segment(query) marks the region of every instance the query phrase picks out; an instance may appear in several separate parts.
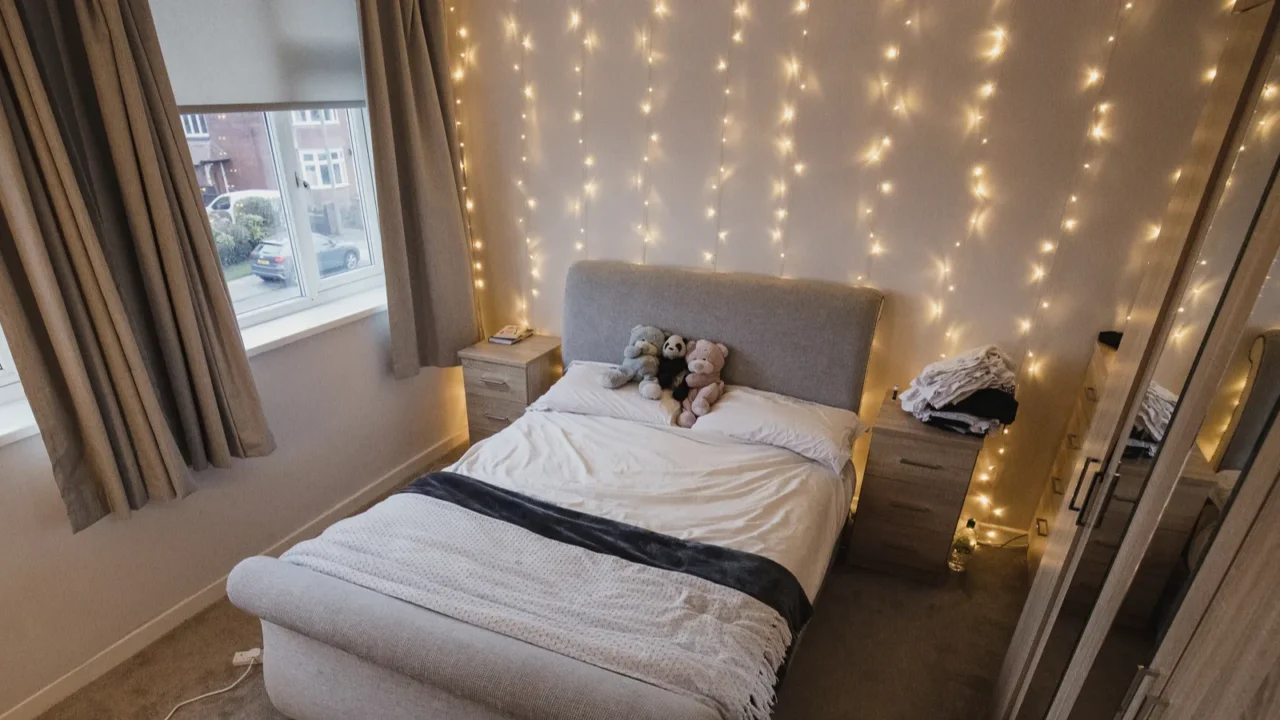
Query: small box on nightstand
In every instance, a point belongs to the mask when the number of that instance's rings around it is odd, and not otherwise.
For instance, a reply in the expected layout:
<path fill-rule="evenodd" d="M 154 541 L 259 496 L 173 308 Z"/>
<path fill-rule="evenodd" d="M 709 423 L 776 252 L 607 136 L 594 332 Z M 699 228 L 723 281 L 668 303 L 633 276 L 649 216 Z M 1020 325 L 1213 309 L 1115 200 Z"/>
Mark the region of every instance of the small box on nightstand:
<path fill-rule="evenodd" d="M 900 408 L 899 402 L 887 393 L 873 428 L 869 453 L 850 539 L 849 561 L 860 566 L 918 578 L 937 579 L 947 572 L 947 559 L 983 439 L 930 427 Z"/>
<path fill-rule="evenodd" d="M 544 393 L 561 376 L 560 338 L 534 335 L 514 345 L 502 345 L 483 341 L 459 352 L 462 364 L 468 416 L 470 441 L 474 443 L 500 431 L 520 417 L 528 405 Z"/>

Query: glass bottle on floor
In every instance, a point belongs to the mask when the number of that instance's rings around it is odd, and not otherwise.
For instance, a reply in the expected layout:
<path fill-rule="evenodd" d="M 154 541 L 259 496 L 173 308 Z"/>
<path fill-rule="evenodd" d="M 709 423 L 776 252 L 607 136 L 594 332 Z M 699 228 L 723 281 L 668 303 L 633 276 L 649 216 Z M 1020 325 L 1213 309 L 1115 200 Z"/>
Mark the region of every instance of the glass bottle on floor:
<path fill-rule="evenodd" d="M 964 572 L 968 561 L 977 548 L 976 522 L 972 518 L 967 521 L 966 526 L 957 533 L 951 547 L 948 559 L 948 567 L 955 572 Z"/>

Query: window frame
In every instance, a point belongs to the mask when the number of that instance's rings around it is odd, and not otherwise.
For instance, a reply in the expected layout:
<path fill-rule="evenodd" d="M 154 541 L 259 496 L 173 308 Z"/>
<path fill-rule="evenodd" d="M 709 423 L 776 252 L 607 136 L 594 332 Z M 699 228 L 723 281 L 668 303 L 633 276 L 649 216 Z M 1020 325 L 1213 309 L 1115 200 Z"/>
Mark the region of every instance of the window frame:
<path fill-rule="evenodd" d="M 0 329 L 0 405 L 23 399 L 24 395 L 18 375 L 14 366 L 12 355 L 2 329 Z"/>
<path fill-rule="evenodd" d="M 291 231 L 300 296 L 243 313 L 236 313 L 241 330 L 385 285 L 377 200 L 372 177 L 372 146 L 368 129 L 368 116 L 365 108 L 329 108 L 337 124 L 337 113 L 346 111 L 352 147 L 363 150 L 351 156 L 350 167 L 344 166 L 348 185 L 354 184 L 360 192 L 370 261 L 367 266 L 321 278 L 316 257 L 316 242 L 310 228 L 307 200 L 310 189 L 306 187 L 299 149 L 291 143 L 296 111 L 262 110 L 287 224 Z"/>
<path fill-rule="evenodd" d="M 182 113 L 180 118 L 184 131 L 185 138 L 200 139 L 208 139 L 210 136 L 208 129 L 207 120 L 204 113 Z M 189 119 L 194 129 L 188 125 Z"/>

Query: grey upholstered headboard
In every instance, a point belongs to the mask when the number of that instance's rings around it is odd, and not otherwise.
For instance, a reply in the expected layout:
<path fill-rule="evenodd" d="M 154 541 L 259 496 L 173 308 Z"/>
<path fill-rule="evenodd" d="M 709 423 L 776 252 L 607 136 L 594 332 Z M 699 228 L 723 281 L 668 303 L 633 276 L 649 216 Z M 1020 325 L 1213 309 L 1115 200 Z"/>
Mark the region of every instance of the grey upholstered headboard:
<path fill-rule="evenodd" d="M 884 298 L 874 289 L 813 280 L 795 280 L 740 273 L 722 273 L 601 261 L 581 261 L 570 268 L 566 284 L 562 353 L 566 363 L 579 360 L 619 363 L 632 326 L 648 323 L 690 339 L 707 338 L 725 343 L 731 351 L 724 374 L 725 381 L 837 407 L 858 411 L 875 328 Z"/>

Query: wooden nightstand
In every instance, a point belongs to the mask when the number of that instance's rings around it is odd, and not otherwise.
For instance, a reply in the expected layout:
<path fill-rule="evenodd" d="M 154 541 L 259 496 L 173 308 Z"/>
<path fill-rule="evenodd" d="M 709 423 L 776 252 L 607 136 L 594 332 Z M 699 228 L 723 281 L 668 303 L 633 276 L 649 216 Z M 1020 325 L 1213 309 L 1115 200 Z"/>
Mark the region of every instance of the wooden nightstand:
<path fill-rule="evenodd" d="M 886 395 L 872 432 L 869 454 L 851 534 L 849 560 L 856 565 L 912 577 L 935 579 L 945 574 L 947 559 L 983 439 L 929 427 L 901 409 L 890 393 Z"/>
<path fill-rule="evenodd" d="M 474 443 L 502 430 L 522 415 L 528 405 L 541 396 L 562 374 L 559 337 L 533 336 L 513 345 L 500 345 L 484 341 L 458 352 L 462 363 L 468 416 L 470 441 Z"/>

